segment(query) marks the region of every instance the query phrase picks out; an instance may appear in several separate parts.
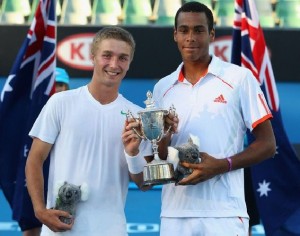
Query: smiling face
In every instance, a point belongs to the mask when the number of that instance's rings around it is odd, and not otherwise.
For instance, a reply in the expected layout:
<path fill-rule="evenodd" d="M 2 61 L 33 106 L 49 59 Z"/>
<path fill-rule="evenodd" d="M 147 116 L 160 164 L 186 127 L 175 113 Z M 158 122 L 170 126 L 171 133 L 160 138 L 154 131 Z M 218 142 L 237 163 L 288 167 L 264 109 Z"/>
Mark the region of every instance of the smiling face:
<path fill-rule="evenodd" d="M 125 76 L 129 68 L 132 57 L 133 51 L 131 46 L 126 42 L 121 40 L 109 38 L 105 39 L 99 41 L 96 49 L 92 57 L 93 62 L 94 66 L 94 74 L 93 79 L 109 87 L 114 86 L 119 86 L 122 80 Z"/>
<path fill-rule="evenodd" d="M 185 63 L 190 62 L 205 62 L 210 60 L 209 51 L 209 45 L 214 39 L 215 33 L 213 28 L 210 32 L 209 30 L 207 17 L 204 12 L 180 12 L 177 19 L 177 27 L 174 31 L 174 39 L 177 44 L 183 60 Z"/>

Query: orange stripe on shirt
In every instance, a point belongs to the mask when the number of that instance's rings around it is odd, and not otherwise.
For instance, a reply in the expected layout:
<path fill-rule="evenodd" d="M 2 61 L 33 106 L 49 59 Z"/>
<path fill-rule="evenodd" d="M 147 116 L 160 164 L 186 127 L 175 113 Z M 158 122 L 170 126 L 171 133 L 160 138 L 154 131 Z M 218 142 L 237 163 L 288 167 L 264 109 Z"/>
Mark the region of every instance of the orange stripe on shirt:
<path fill-rule="evenodd" d="M 182 67 L 180 72 L 179 75 L 178 80 L 179 82 L 183 82 L 184 80 L 183 67 Z"/>
<path fill-rule="evenodd" d="M 266 115 L 265 116 L 258 120 L 253 123 L 252 126 L 253 129 L 258 125 L 268 119 L 274 118 L 273 117 L 271 113 Z"/>
<path fill-rule="evenodd" d="M 183 82 L 185 78 L 183 72 L 183 67 L 182 67 L 178 77 L 178 81 L 181 82 Z M 198 79 L 197 82 L 202 78 L 206 76 L 208 72 L 208 68 L 206 68 L 206 69 L 203 73 Z"/>

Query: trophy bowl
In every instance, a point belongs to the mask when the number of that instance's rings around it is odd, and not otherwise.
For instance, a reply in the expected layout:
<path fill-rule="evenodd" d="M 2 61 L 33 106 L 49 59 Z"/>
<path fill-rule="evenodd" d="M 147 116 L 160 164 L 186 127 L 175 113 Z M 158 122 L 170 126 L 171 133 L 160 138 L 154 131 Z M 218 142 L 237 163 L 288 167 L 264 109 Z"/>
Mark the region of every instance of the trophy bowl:
<path fill-rule="evenodd" d="M 158 155 L 158 147 L 157 142 L 161 140 L 164 135 L 164 117 L 168 114 L 167 110 L 152 108 L 147 107 L 144 111 L 138 112 L 140 118 L 141 124 L 142 137 L 150 141 L 151 141 L 154 155 L 154 160 L 144 166 L 143 174 L 144 180 L 144 185 L 154 185 L 165 184 L 175 182 L 174 175 L 174 169 L 173 164 L 169 163 L 165 160 L 161 160 Z"/>
<path fill-rule="evenodd" d="M 146 104 L 146 108 L 138 113 L 139 118 L 141 122 L 141 134 L 137 133 L 141 138 L 151 141 L 153 150 L 154 158 L 151 162 L 146 164 L 143 171 L 144 185 L 154 185 L 165 184 L 175 182 L 174 173 L 174 168 L 173 164 L 159 158 L 158 151 L 158 147 L 157 142 L 159 142 L 166 133 L 164 131 L 165 116 L 170 112 L 175 112 L 175 110 L 172 106 L 169 111 L 157 108 L 154 106 L 154 102 L 152 99 L 152 94 L 149 90 L 147 93 L 147 99 L 144 103 Z M 170 128 L 166 131 L 169 132 Z"/>

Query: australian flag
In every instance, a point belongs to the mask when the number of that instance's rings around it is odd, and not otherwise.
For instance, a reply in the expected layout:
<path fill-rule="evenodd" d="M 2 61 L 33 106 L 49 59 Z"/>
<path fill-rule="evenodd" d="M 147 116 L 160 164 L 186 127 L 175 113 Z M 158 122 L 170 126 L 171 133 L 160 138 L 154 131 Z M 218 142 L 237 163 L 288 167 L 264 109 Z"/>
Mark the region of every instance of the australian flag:
<path fill-rule="evenodd" d="M 25 174 L 25 165 L 28 153 L 32 141 L 28 134 L 37 116 L 48 99 L 54 92 L 55 71 L 56 63 L 55 55 L 56 51 L 56 17 L 55 12 L 56 0 L 40 0 L 32 23 L 25 39 L 21 47 L 1 93 L 0 108 L 0 186 L 13 212 L 13 219 L 18 221 L 22 231 L 28 229 L 40 226 L 40 224 L 34 216 L 31 201 L 27 192 Z"/>
<path fill-rule="evenodd" d="M 272 158 L 252 167 L 253 188 L 255 192 L 258 207 L 265 230 L 266 236 L 277 235 L 300 235 L 300 162 L 287 137 L 282 121 L 279 104 L 279 99 L 273 72 L 262 29 L 259 23 L 259 19 L 254 0 L 235 0 L 235 17 L 233 29 L 232 56 L 232 62 L 247 68 L 251 70 L 259 82 L 266 97 L 273 116 L 272 124 L 276 139 L 277 147 L 276 155 Z"/>

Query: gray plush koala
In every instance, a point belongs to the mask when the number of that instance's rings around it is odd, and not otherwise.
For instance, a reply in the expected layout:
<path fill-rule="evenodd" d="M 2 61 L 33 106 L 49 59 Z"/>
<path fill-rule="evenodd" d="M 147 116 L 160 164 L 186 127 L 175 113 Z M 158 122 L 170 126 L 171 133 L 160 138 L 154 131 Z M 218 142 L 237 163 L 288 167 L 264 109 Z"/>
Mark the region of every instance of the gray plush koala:
<path fill-rule="evenodd" d="M 67 182 L 65 181 L 62 186 L 58 189 L 58 192 L 54 209 L 65 211 L 69 213 L 74 217 L 76 213 L 76 207 L 79 202 L 87 200 L 87 186 L 85 185 L 78 186 Z M 69 224 L 71 224 L 72 220 L 71 218 L 61 217 L 60 216 L 60 220 L 64 223 Z"/>
<path fill-rule="evenodd" d="M 198 163 L 201 161 L 200 156 L 199 149 L 198 145 L 194 143 L 192 138 L 189 138 L 188 142 L 183 144 L 179 146 L 171 147 L 168 148 L 169 156 L 168 158 L 170 162 L 172 162 L 174 166 L 175 172 L 175 179 L 176 183 L 178 182 L 185 177 L 191 174 L 193 170 L 185 167 L 180 164 L 182 162 L 194 163 Z"/>

